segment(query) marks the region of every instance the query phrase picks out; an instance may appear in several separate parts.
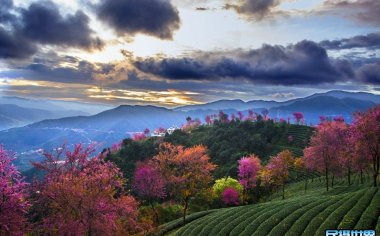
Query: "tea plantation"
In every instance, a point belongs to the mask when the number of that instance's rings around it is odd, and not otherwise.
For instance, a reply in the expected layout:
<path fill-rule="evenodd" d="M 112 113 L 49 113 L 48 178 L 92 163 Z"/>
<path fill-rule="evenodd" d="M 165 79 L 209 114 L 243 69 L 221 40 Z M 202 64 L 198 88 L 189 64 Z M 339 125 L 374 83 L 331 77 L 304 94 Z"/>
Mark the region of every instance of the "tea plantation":
<path fill-rule="evenodd" d="M 192 235 L 196 236 L 207 235 L 249 235 L 262 236 L 266 235 L 275 236 L 288 235 L 286 236 L 307 235 L 325 235 L 325 229 L 376 229 L 379 234 L 380 230 L 380 188 L 370 187 L 372 182 L 369 176 L 365 176 L 365 182 L 361 184 L 360 177 L 355 175 L 352 185 L 348 186 L 346 179 L 339 179 L 335 184 L 333 189 L 327 192 L 325 189 L 325 183 L 322 177 L 315 179 L 308 184 L 308 188 L 305 193 L 303 181 L 291 184 L 286 188 L 286 199 L 281 201 L 281 193 L 276 193 L 266 199 L 261 203 L 251 205 L 220 209 L 207 212 L 201 212 L 188 216 L 188 223 L 183 227 L 180 220 L 175 221 L 165 224 L 161 233 L 168 235 Z"/>

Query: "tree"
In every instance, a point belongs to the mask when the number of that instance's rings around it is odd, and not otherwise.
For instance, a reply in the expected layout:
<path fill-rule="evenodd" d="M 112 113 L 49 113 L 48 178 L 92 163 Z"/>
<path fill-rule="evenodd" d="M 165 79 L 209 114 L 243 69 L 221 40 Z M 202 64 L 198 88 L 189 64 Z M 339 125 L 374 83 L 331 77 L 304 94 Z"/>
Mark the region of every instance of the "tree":
<path fill-rule="evenodd" d="M 139 197 L 146 201 L 151 207 L 154 213 L 156 222 L 158 224 L 160 224 L 158 214 L 154 206 L 154 202 L 159 199 L 166 197 L 165 187 L 166 183 L 158 169 L 151 163 L 144 163 L 139 165 L 136 169 L 134 173 L 134 179 L 132 185 Z"/>
<path fill-rule="evenodd" d="M 26 190 L 27 184 L 22 178 L 20 173 L 17 169 L 12 163 L 15 158 L 14 154 L 9 153 L 0 145 L 0 206 L 0 235 L 23 235 L 26 228 L 27 221 L 26 220 L 25 215 L 30 205 L 26 198 Z"/>
<path fill-rule="evenodd" d="M 295 112 L 293 113 L 294 119 L 295 119 L 297 124 L 301 124 L 301 121 L 303 121 L 304 117 L 303 113 L 299 112 Z"/>
<path fill-rule="evenodd" d="M 297 180 L 300 172 L 305 178 L 305 185 L 304 190 L 306 193 L 308 181 L 308 178 L 306 178 L 307 169 L 303 158 L 295 158 L 294 161 L 294 167 L 297 172 Z"/>
<path fill-rule="evenodd" d="M 236 189 L 232 188 L 229 187 L 224 190 L 222 194 L 222 198 L 223 202 L 227 205 L 239 205 L 239 193 Z"/>
<path fill-rule="evenodd" d="M 136 133 L 134 134 L 133 135 L 132 140 L 136 141 L 140 141 L 145 139 L 147 138 L 145 134 L 143 133 Z"/>
<path fill-rule="evenodd" d="M 153 158 L 153 160 L 163 175 L 168 184 L 168 190 L 171 195 L 177 197 L 183 205 L 183 222 L 185 223 L 186 214 L 190 198 L 208 186 L 212 179 L 211 173 L 217 167 L 210 162 L 206 147 L 200 145 L 188 148 L 184 148 L 183 146 L 177 146 L 167 143 L 163 143 L 160 147 L 159 154 Z"/>
<path fill-rule="evenodd" d="M 265 108 L 261 111 L 261 112 L 263 116 L 264 121 L 265 120 L 268 120 L 269 118 L 268 114 L 269 116 L 269 110 Z"/>
<path fill-rule="evenodd" d="M 243 112 L 239 111 L 238 114 L 238 118 L 241 122 L 242 121 L 244 120 L 244 116 Z"/>
<path fill-rule="evenodd" d="M 238 169 L 238 173 L 239 181 L 243 187 L 244 189 L 244 201 L 246 198 L 247 192 L 251 189 L 256 186 L 256 180 L 258 172 L 261 168 L 261 162 L 259 158 L 253 154 L 252 155 L 245 157 L 241 158 L 238 162 L 239 164 Z"/>
<path fill-rule="evenodd" d="M 220 197 L 223 201 L 224 193 L 225 190 L 229 188 L 235 190 L 239 197 L 243 192 L 243 187 L 239 182 L 239 181 L 235 179 L 230 177 L 225 177 L 227 178 L 221 178 L 216 180 L 214 185 L 213 186 L 213 190 L 216 196 Z"/>
<path fill-rule="evenodd" d="M 38 234 L 65 234 L 88 235 L 101 235 L 132 234 L 141 230 L 138 220 L 137 201 L 132 197 L 124 193 L 124 182 L 122 174 L 116 166 L 110 162 L 106 162 L 100 157 L 89 158 L 94 150 L 92 146 L 85 148 L 79 144 L 74 147 L 73 151 L 68 150 L 65 146 L 54 153 L 44 153 L 45 160 L 40 163 L 33 163 L 36 168 L 46 172 L 42 181 L 37 181 L 33 187 L 34 196 L 33 197 L 35 223 Z"/>
<path fill-rule="evenodd" d="M 146 136 L 150 134 L 150 129 L 146 128 L 145 128 L 143 132 L 145 134 L 143 135 L 147 135 Z"/>
<path fill-rule="evenodd" d="M 224 113 L 221 109 L 221 111 L 219 111 L 218 117 L 220 122 L 225 123 L 227 123 L 229 121 L 228 114 Z"/>
<path fill-rule="evenodd" d="M 373 186 L 377 188 L 377 178 L 379 174 L 380 164 L 380 106 L 377 106 L 364 113 L 357 113 L 354 120 L 353 125 L 354 138 L 357 145 L 357 150 L 360 151 L 360 155 L 363 155 L 368 158 L 371 163 L 372 168 L 373 182 Z"/>
<path fill-rule="evenodd" d="M 304 149 L 304 155 L 306 167 L 312 170 L 320 172 L 325 174 L 326 184 L 326 190 L 329 191 L 329 177 L 331 170 L 333 170 L 332 175 L 332 187 L 333 185 L 334 176 L 339 173 L 341 169 L 339 165 L 339 161 L 338 157 L 339 153 L 342 153 L 342 149 L 345 144 L 345 131 L 347 127 L 344 122 L 328 121 L 320 123 L 317 127 L 317 132 L 311 137 L 310 146 Z"/>
<path fill-rule="evenodd" d="M 286 198 L 285 197 L 285 185 L 289 175 L 289 169 L 294 163 L 294 158 L 292 154 L 289 150 L 284 150 L 275 156 L 271 158 L 266 166 L 270 174 L 270 178 L 271 178 L 274 184 L 282 186 L 282 199 Z"/>
<path fill-rule="evenodd" d="M 205 117 L 205 121 L 207 125 L 211 125 L 213 121 L 210 115 L 208 115 Z"/>

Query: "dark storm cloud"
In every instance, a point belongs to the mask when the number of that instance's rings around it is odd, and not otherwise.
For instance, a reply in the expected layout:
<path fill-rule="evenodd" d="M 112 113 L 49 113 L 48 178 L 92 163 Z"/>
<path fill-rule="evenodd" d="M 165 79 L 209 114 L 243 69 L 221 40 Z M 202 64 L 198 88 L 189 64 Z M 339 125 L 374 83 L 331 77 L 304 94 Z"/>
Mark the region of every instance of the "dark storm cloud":
<path fill-rule="evenodd" d="M 20 59 L 28 57 L 32 55 L 37 52 L 37 48 L 35 44 L 32 43 L 20 35 L 14 32 L 12 32 L 5 30 L 0 24 L 0 60 L 1 58 L 10 59 Z"/>
<path fill-rule="evenodd" d="M 280 0 L 245 0 L 240 2 L 240 4 L 227 4 L 225 5 L 225 9 L 232 9 L 236 10 L 239 14 L 242 14 L 255 19 L 260 20 L 266 17 L 279 12 L 274 12 L 273 9 L 278 6 L 281 2 Z"/>
<path fill-rule="evenodd" d="M 236 51 L 220 53 L 201 53 L 192 57 L 159 59 L 151 58 L 135 60 L 134 64 L 140 71 L 166 79 L 177 80 L 203 80 L 214 81 L 226 78 L 250 80 L 255 83 L 283 85 L 310 84 L 332 83 L 349 79 L 355 74 L 347 61 L 330 60 L 324 48 L 320 47 L 317 43 L 310 41 L 303 41 L 288 47 L 265 45 L 257 50 L 244 51 L 240 50 Z"/>
<path fill-rule="evenodd" d="M 362 66 L 358 71 L 358 76 L 360 80 L 366 83 L 377 85 L 380 85 L 380 61 L 375 62 L 377 63 L 373 63 Z"/>
<path fill-rule="evenodd" d="M 77 11 L 76 14 L 63 16 L 59 11 L 57 6 L 52 2 L 48 1 L 40 2 L 31 4 L 27 9 L 14 9 L 13 3 L 8 0 L 0 0 L 5 5 L 0 5 L 0 28 L 0 58 L 13 59 L 20 59 L 29 57 L 37 52 L 40 45 L 54 45 L 58 46 L 82 48 L 88 50 L 99 49 L 104 45 L 100 39 L 93 36 L 93 32 L 89 27 L 89 17 L 81 11 Z M 10 13 L 8 13 L 12 10 L 20 12 L 17 17 Z M 5 11 L 9 15 L 4 15 Z"/>
<path fill-rule="evenodd" d="M 11 0 L 0 0 L 0 23 L 4 23 L 12 21 L 16 18 L 15 17 L 14 15 L 10 13 L 10 11 L 13 7 L 13 1 Z"/>
<path fill-rule="evenodd" d="M 99 17 L 116 31 L 120 35 L 142 33 L 158 37 L 162 39 L 172 39 L 174 30 L 179 29 L 180 21 L 178 10 L 171 4 L 170 0 L 102 0 L 97 10 Z"/>
<path fill-rule="evenodd" d="M 326 0 L 324 5 L 328 9 L 334 9 L 343 10 L 347 11 L 346 16 L 358 21 L 362 23 L 368 23 L 376 26 L 380 25 L 380 0 L 357 0 L 353 1 L 343 0 Z"/>
<path fill-rule="evenodd" d="M 373 33 L 365 35 L 361 35 L 349 38 L 342 39 L 338 40 L 327 40 L 320 42 L 320 45 L 325 48 L 328 49 L 336 50 L 341 49 L 364 48 L 380 48 L 380 32 L 376 32 L 378 33 Z"/>
<path fill-rule="evenodd" d="M 21 12 L 23 25 L 20 30 L 25 37 L 36 42 L 44 44 L 60 45 L 76 47 L 88 49 L 98 49 L 102 47 L 102 43 L 99 38 L 92 37 L 93 32 L 89 27 L 89 17 L 81 11 L 77 11 L 74 15 L 68 15 L 64 17 L 61 15 L 56 5 L 51 2 L 46 2 L 44 3 L 34 3 L 30 5 L 28 9 L 23 9 Z"/>

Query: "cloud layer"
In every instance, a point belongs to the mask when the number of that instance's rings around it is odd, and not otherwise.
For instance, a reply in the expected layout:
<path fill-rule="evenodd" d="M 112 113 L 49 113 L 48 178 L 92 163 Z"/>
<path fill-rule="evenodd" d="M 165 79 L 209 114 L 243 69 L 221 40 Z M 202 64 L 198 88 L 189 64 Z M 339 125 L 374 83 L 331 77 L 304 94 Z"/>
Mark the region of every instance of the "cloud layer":
<path fill-rule="evenodd" d="M 220 80 L 224 78 L 249 80 L 255 83 L 264 84 L 289 85 L 332 83 L 347 80 L 353 77 L 353 72 L 351 67 L 347 61 L 330 60 L 325 49 L 321 47 L 316 43 L 311 41 L 302 41 L 294 45 L 286 47 L 265 45 L 258 49 L 246 51 L 241 50 L 218 53 L 201 53 L 193 57 L 173 58 L 158 59 L 154 58 L 149 58 L 142 60 L 135 60 L 134 65 L 142 72 L 163 78 L 174 80 Z"/>
<path fill-rule="evenodd" d="M 378 33 L 373 33 L 365 35 L 354 36 L 354 37 L 337 40 L 327 40 L 320 42 L 320 45 L 325 48 L 328 49 L 338 50 L 342 49 L 363 48 L 370 48 L 374 49 L 376 48 L 380 48 L 380 32 L 376 32 Z"/>
<path fill-rule="evenodd" d="M 179 29 L 180 24 L 179 11 L 173 6 L 169 0 L 101 0 L 101 2 L 96 9 L 99 17 L 116 31 L 120 35 L 127 35 L 139 33 L 142 33 L 158 37 L 162 39 L 172 39 L 175 30 Z"/>
<path fill-rule="evenodd" d="M 228 3 L 225 5 L 225 9 L 232 9 L 236 10 L 237 13 L 253 18 L 256 20 L 261 20 L 275 13 L 274 8 L 278 6 L 281 2 L 281 0 L 244 0 L 233 4 Z"/>
<path fill-rule="evenodd" d="M 10 0 L 0 0 L 7 3 L 0 8 L 0 34 L 0 58 L 11 58 L 19 59 L 26 58 L 36 53 L 39 45 L 51 45 L 67 47 L 74 47 L 88 50 L 99 49 L 103 46 L 103 42 L 98 38 L 94 36 L 94 32 L 89 28 L 89 19 L 87 15 L 81 11 L 77 11 L 76 13 L 63 16 L 59 11 L 57 5 L 50 1 L 36 3 L 32 3 L 28 8 L 16 9 L 12 9 L 13 5 Z M 19 15 L 8 13 L 12 10 L 19 11 Z M 4 14 L 5 7 L 8 14 Z"/>

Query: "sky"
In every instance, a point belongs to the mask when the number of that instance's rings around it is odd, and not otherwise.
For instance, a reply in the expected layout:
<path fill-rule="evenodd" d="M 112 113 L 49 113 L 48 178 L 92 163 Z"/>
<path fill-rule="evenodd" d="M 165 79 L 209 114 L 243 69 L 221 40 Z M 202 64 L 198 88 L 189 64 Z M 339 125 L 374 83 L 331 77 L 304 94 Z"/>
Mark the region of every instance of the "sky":
<path fill-rule="evenodd" d="M 32 98 L 77 101 L 94 103 L 143 105 L 148 104 L 170 107 L 204 103 L 222 99 L 240 99 L 246 101 L 259 99 L 282 101 L 331 90 L 360 91 L 380 94 L 380 0 L 131 0 L 0 0 L 0 96 L 14 96 Z"/>

